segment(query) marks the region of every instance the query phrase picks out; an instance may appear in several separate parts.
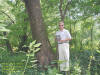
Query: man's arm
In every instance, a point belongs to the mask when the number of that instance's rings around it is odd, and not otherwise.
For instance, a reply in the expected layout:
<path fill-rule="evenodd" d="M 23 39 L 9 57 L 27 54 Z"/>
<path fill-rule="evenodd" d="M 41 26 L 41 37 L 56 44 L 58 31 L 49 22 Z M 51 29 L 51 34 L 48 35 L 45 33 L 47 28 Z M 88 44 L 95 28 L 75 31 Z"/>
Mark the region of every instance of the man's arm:
<path fill-rule="evenodd" d="M 64 42 L 69 41 L 71 40 L 71 36 L 68 30 L 66 33 L 67 38 L 63 40 L 60 40 L 60 42 Z"/>
<path fill-rule="evenodd" d="M 72 38 L 67 38 L 63 41 L 70 41 L 71 39 Z"/>
<path fill-rule="evenodd" d="M 64 42 L 72 40 L 71 38 L 67 38 L 63 40 L 60 40 L 60 42 Z"/>

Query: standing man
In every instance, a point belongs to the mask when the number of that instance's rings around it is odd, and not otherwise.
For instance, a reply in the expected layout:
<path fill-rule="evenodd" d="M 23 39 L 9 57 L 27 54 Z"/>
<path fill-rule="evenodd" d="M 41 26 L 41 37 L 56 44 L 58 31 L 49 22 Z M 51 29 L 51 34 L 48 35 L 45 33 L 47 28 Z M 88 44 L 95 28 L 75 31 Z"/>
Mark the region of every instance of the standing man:
<path fill-rule="evenodd" d="M 64 22 L 60 21 L 62 22 L 59 22 L 59 31 L 56 32 L 56 40 L 58 44 L 58 51 L 59 57 L 60 67 L 60 71 L 64 73 L 64 75 L 66 75 L 68 72 L 68 75 L 69 75 L 69 41 L 71 40 L 71 36 L 68 30 L 64 29 Z"/>

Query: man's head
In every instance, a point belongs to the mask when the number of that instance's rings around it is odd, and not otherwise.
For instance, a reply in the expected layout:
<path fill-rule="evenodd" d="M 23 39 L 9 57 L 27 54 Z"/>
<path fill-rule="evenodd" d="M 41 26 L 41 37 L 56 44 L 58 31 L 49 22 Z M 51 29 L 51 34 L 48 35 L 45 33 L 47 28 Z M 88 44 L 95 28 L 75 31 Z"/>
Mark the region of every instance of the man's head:
<path fill-rule="evenodd" d="M 59 23 L 59 29 L 62 30 L 64 29 L 64 22 L 62 21 L 60 22 Z"/>

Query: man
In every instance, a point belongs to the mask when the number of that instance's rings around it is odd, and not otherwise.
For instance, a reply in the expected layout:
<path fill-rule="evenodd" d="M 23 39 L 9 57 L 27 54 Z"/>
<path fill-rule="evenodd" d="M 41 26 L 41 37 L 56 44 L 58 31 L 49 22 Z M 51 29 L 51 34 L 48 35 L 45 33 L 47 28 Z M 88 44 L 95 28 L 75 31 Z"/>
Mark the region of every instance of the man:
<path fill-rule="evenodd" d="M 66 75 L 67 72 L 69 75 L 69 41 L 71 40 L 71 36 L 68 30 L 64 29 L 64 22 L 60 21 L 62 22 L 59 22 L 59 31 L 56 32 L 56 40 L 58 44 L 58 51 L 59 57 L 60 67 L 60 71 L 64 73 L 64 75 Z"/>

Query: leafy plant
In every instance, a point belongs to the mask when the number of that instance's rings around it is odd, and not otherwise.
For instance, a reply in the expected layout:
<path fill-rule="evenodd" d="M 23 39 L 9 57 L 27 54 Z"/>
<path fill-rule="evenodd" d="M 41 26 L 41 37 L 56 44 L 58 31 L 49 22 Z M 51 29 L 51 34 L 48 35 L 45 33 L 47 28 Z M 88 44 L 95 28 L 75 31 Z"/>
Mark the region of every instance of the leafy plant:
<path fill-rule="evenodd" d="M 26 62 L 25 60 L 26 64 L 25 62 L 25 67 L 23 73 L 25 73 L 26 69 L 36 68 L 37 68 L 37 63 L 36 65 L 37 59 L 36 61 L 35 54 L 40 50 L 39 45 L 40 47 L 41 43 L 37 43 L 36 45 L 36 40 L 31 43 L 30 44 L 28 47 L 29 47 L 28 53 L 26 54 L 27 58 Z M 36 70 L 37 70 L 38 69 L 36 69 Z"/>

